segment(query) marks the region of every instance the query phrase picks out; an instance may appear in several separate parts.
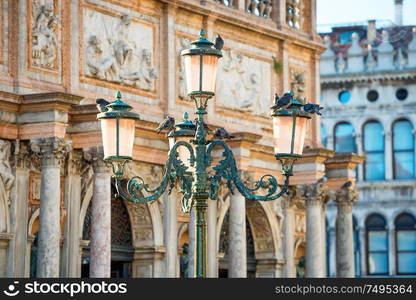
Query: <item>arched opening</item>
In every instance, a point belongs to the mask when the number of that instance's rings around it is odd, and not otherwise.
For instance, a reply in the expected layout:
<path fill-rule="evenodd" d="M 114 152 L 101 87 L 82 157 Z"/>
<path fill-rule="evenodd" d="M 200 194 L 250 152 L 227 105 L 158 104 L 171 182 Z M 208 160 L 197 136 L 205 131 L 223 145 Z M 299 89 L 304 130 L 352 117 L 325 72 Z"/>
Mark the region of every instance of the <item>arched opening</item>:
<path fill-rule="evenodd" d="M 415 165 L 414 140 L 413 127 L 410 121 L 402 119 L 395 122 L 393 126 L 393 163 L 394 165 L 393 170 L 395 179 L 411 179 L 415 177 Z"/>
<path fill-rule="evenodd" d="M 304 238 L 299 238 L 295 243 L 295 257 L 296 277 L 299 278 L 305 278 L 306 272 L 306 244 Z"/>
<path fill-rule="evenodd" d="M 383 127 L 382 124 L 376 121 L 369 121 L 364 125 L 363 132 L 364 143 L 363 144 L 366 157 L 364 164 L 364 180 L 385 180 L 385 163 L 384 152 L 385 148 L 384 143 Z"/>
<path fill-rule="evenodd" d="M 334 129 L 334 148 L 336 152 L 342 153 L 346 153 L 357 152 L 357 150 L 355 138 L 354 128 L 350 123 L 344 122 L 343 122 L 336 124 L 336 125 Z"/>
<path fill-rule="evenodd" d="M 388 255 L 388 237 L 386 225 L 387 225 L 386 221 L 384 217 L 378 214 L 371 214 L 367 219 L 365 223 L 366 227 L 367 260 L 367 269 L 369 275 L 388 275 L 389 270 Z"/>
<path fill-rule="evenodd" d="M 402 213 L 395 219 L 396 241 L 396 252 L 397 274 L 404 275 L 410 275 L 416 274 L 416 220 L 414 216 L 408 213 Z"/>

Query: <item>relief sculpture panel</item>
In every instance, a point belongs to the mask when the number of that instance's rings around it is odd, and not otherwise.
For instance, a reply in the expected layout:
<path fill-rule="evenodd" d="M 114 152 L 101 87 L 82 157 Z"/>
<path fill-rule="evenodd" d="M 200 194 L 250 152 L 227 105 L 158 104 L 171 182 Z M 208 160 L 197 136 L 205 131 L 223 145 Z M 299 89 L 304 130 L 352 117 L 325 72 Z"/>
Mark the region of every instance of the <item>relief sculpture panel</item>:
<path fill-rule="evenodd" d="M 217 102 L 221 107 L 244 112 L 250 112 L 257 115 L 263 115 L 267 116 L 271 101 L 271 66 L 269 62 L 254 58 L 233 50 L 224 50 L 222 58 L 219 63 L 219 70 L 217 80 Z"/>
<path fill-rule="evenodd" d="M 58 46 L 57 27 L 59 22 L 59 18 L 57 6 L 57 1 L 51 0 L 33 0 L 28 2 L 28 7 L 31 12 L 31 20 L 30 25 L 31 41 L 29 44 L 29 50 L 30 66 L 37 67 L 54 71 L 58 68 L 57 60 Z"/>
<path fill-rule="evenodd" d="M 155 91 L 155 81 L 158 77 L 158 72 L 153 63 L 153 42 L 154 36 L 153 27 L 138 22 L 129 15 L 114 16 L 106 14 L 90 9 L 84 9 L 83 15 L 84 47 L 85 54 L 84 65 L 84 72 L 85 76 L 96 79 L 125 85 L 148 91 Z"/>

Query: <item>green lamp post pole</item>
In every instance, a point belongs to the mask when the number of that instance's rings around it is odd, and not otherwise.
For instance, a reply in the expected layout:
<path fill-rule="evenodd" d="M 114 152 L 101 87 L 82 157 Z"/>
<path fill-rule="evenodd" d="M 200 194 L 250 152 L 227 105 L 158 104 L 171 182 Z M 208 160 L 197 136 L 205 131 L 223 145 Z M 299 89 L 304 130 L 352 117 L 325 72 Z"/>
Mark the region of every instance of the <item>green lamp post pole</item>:
<path fill-rule="evenodd" d="M 151 189 L 140 176 L 135 176 L 127 181 L 124 178 L 124 166 L 128 161 L 132 160 L 135 128 L 135 121 L 139 119 L 139 115 L 131 111 L 132 107 L 122 101 L 119 91 L 115 101 L 101 108 L 97 118 L 101 120 L 104 152 L 104 159 L 112 164 L 116 189 L 119 196 L 129 201 L 136 203 L 153 201 L 159 198 L 166 190 L 170 193 L 176 185 L 183 196 L 181 202 L 183 212 L 190 212 L 193 207 L 196 211 L 196 278 L 206 278 L 206 213 L 209 199 L 217 200 L 220 183 L 225 181 L 226 186 L 233 192 L 233 186 L 248 200 L 257 201 L 272 201 L 282 196 L 287 190 L 294 163 L 301 156 L 306 133 L 306 125 L 311 116 L 310 111 L 314 104 L 305 105 L 293 98 L 293 93 L 286 93 L 281 99 L 275 98 L 276 102 L 272 111 L 276 158 L 281 162 L 283 175 L 286 179 L 278 192 L 279 186 L 275 177 L 268 174 L 263 176 L 251 187 L 245 186 L 240 177 L 232 151 L 223 140 L 207 140 L 207 133 L 204 121 L 208 100 L 214 96 L 217 66 L 221 53 L 220 47 L 205 38 L 205 32 L 201 30 L 199 38 L 191 43 L 191 48 L 181 51 L 184 59 L 189 96 L 196 102 L 196 125 L 187 119 L 187 113 L 183 122 L 179 124 L 168 134 L 168 138 L 177 137 L 169 151 L 161 183 L 158 187 Z M 217 165 L 212 166 L 212 150 L 219 147 L 223 149 L 222 158 Z M 187 161 L 180 160 L 180 151 L 187 153 Z M 264 191 L 260 196 L 256 193 L 260 188 Z M 184 137 L 191 138 L 188 143 Z M 149 195 L 144 197 L 143 192 Z"/>

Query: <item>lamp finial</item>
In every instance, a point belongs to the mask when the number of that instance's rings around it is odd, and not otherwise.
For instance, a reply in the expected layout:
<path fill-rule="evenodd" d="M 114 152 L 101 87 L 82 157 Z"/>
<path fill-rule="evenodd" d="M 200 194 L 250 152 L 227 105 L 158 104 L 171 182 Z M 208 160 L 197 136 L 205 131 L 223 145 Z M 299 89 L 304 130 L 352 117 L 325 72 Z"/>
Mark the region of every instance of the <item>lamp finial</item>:
<path fill-rule="evenodd" d="M 116 99 L 119 100 L 121 100 L 121 92 L 119 91 L 117 91 L 116 95 Z"/>

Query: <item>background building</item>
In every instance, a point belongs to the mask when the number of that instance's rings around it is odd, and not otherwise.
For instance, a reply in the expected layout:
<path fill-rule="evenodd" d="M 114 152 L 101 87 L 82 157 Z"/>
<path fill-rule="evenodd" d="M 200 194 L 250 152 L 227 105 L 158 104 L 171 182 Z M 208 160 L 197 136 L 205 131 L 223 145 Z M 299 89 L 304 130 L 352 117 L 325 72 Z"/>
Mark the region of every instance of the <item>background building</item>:
<path fill-rule="evenodd" d="M 354 152 L 366 157 L 366 161 L 356 169 L 358 183 L 359 199 L 353 208 L 354 222 L 354 247 L 356 272 L 356 276 L 416 276 L 416 209 L 415 142 L 416 107 L 416 28 L 409 26 L 402 26 L 401 1 L 395 1 L 395 24 L 387 26 L 372 20 L 362 26 L 352 26 L 334 27 L 330 33 L 321 33 L 328 48 L 321 56 L 321 102 L 325 109 L 321 126 L 323 144 L 328 148 L 340 152 Z M 335 258 L 335 207 L 330 203 L 327 212 L 328 270 L 330 276 L 336 276 Z"/>
<path fill-rule="evenodd" d="M 120 90 L 123 98 L 140 114 L 141 120 L 137 123 L 133 159 L 126 173 L 141 175 L 152 188 L 159 183 L 169 147 L 167 136 L 154 131 L 167 114 L 180 121 L 185 111 L 191 113 L 195 108 L 186 94 L 183 64 L 179 54 L 204 27 L 211 41 L 219 32 L 226 41 L 218 73 L 216 97 L 210 102 L 207 122 L 211 128 L 224 127 L 237 137 L 229 143 L 247 184 L 265 174 L 280 176 L 280 167 L 274 156 L 272 126 L 269 110 L 275 92 L 282 93 L 293 87 L 296 96 L 315 103 L 319 97 L 319 58 L 324 49 L 315 24 L 315 0 L 254 0 L 250 1 L 148 0 L 3 0 L 0 4 L 0 276 L 15 277 L 39 276 L 52 277 L 108 276 L 107 271 L 114 277 L 162 277 L 193 276 L 194 217 L 182 213 L 179 208 L 180 198 L 173 192 L 152 203 L 133 204 L 114 197 L 110 185 L 111 170 L 102 162 L 101 130 L 96 118 L 95 98 L 114 99 L 115 91 Z M 340 155 L 321 147 L 319 118 L 314 118 L 308 131 L 304 156 L 296 165 L 291 182 L 291 193 L 285 198 L 267 203 L 248 202 L 241 196 L 224 191 L 218 201 L 208 201 L 208 276 L 257 277 L 303 276 L 326 277 L 325 242 L 325 208 L 327 201 L 335 199 L 341 208 L 338 213 L 345 222 L 338 237 L 342 242 L 339 275 L 350 276 L 353 269 L 349 240 L 352 228 L 350 210 L 356 196 L 353 185 L 355 178 L 351 171 L 362 160 L 354 155 Z M 325 175 L 329 178 L 326 182 L 316 182 Z M 352 187 L 340 189 L 349 180 Z M 111 265 L 103 263 L 111 254 Z"/>

